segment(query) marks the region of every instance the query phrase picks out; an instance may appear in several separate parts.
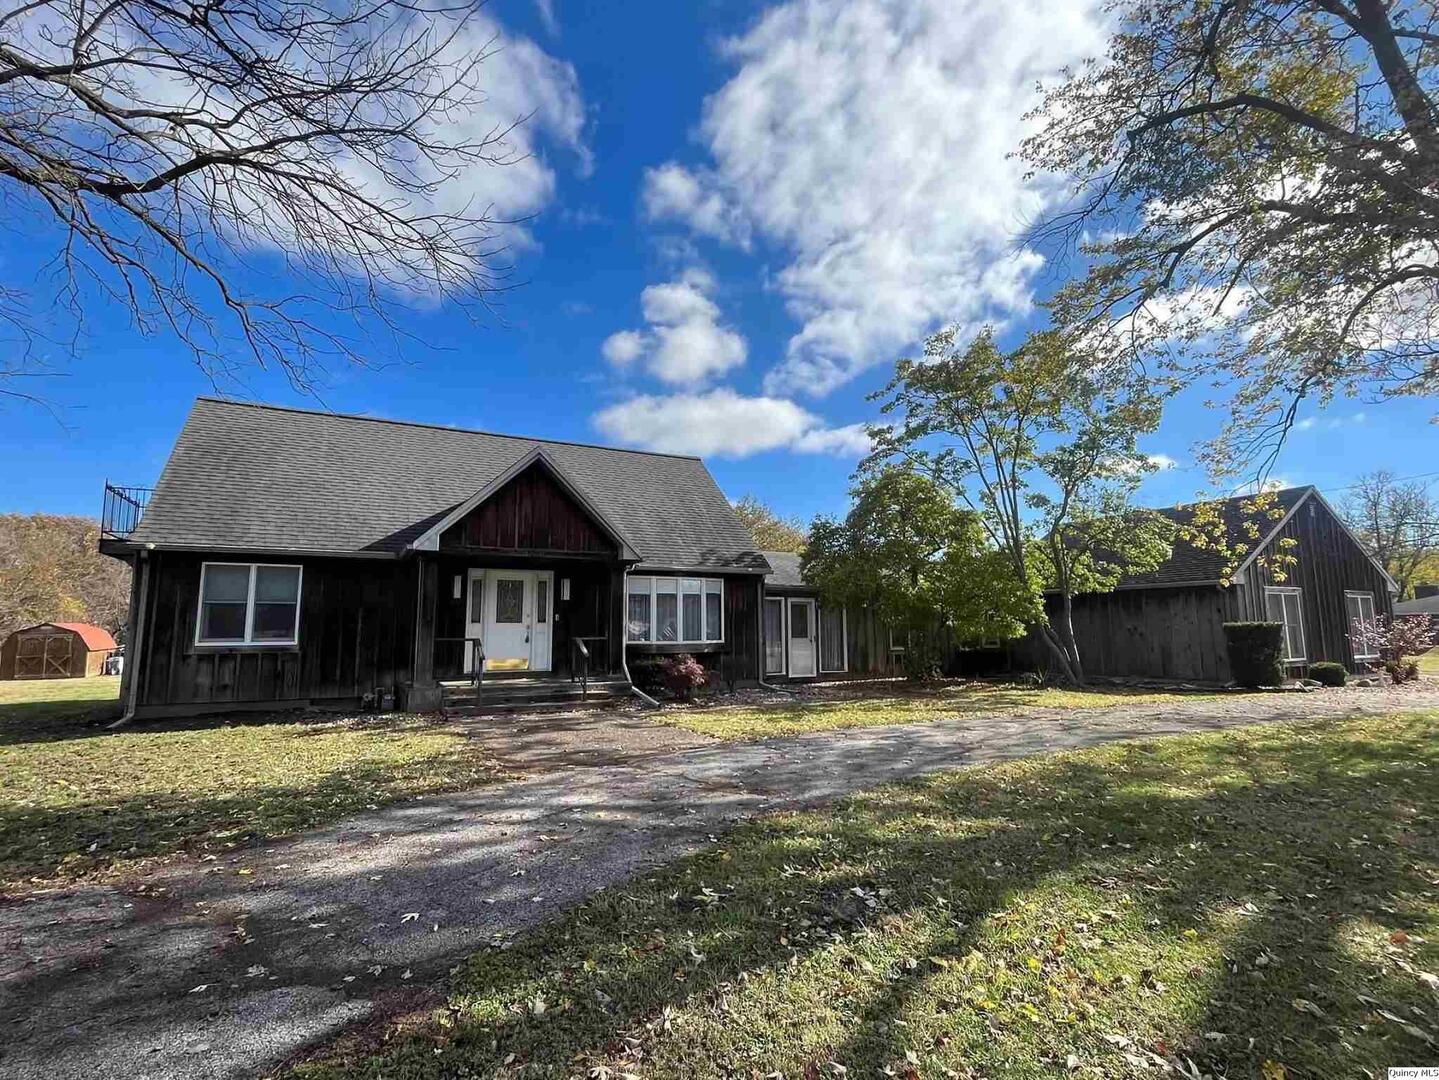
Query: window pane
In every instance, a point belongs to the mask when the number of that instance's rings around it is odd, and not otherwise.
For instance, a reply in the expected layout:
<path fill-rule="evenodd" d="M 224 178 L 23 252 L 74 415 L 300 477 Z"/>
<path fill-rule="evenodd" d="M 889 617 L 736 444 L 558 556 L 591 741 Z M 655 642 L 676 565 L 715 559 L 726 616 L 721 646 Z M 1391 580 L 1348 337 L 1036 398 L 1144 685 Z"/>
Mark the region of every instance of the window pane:
<path fill-rule="evenodd" d="M 291 641 L 295 639 L 296 620 L 298 608 L 296 603 L 261 603 L 257 602 L 255 606 L 252 634 L 252 640 Z"/>
<path fill-rule="evenodd" d="M 682 600 L 683 624 L 683 641 L 698 642 L 704 639 L 702 623 L 702 596 L 697 592 L 687 592 L 683 594 Z"/>
<path fill-rule="evenodd" d="M 656 640 L 660 642 L 676 642 L 679 638 L 677 579 L 656 579 Z"/>
<path fill-rule="evenodd" d="M 537 599 L 536 622 L 542 624 L 548 622 L 548 600 L 549 580 L 540 578 L 537 582 Z"/>
<path fill-rule="evenodd" d="M 844 667 L 844 618 L 843 609 L 822 608 L 820 614 L 821 648 L 821 668 L 826 671 L 842 671 Z"/>
<path fill-rule="evenodd" d="M 482 624 L 484 620 L 484 577 L 477 575 L 472 579 L 469 615 L 469 622 L 476 624 Z"/>
<path fill-rule="evenodd" d="M 722 594 L 717 591 L 707 591 L 705 595 L 705 614 L 706 628 L 705 641 L 717 642 L 722 640 L 722 609 L 723 601 Z"/>
<path fill-rule="evenodd" d="M 651 607 L 651 598 L 648 591 L 641 593 L 635 592 L 632 587 L 628 600 L 628 638 L 632 641 L 648 642 L 652 640 Z"/>
<path fill-rule="evenodd" d="M 496 580 L 495 596 L 495 619 L 497 623 L 514 624 L 523 622 L 524 581 L 519 579 L 507 579 L 501 578 Z"/>
<path fill-rule="evenodd" d="M 810 605 L 797 603 L 791 605 L 790 616 L 790 634 L 792 639 L 806 639 L 810 637 Z"/>
<path fill-rule="evenodd" d="M 203 569 L 204 601 L 247 603 L 248 599 L 250 569 L 249 565 L 220 565 L 212 564 Z"/>
<path fill-rule="evenodd" d="M 1284 603 L 1283 594 L 1271 591 L 1266 594 L 1266 610 L 1268 621 L 1285 623 Z"/>
<path fill-rule="evenodd" d="M 200 637 L 201 641 L 240 641 L 244 639 L 247 603 L 214 603 L 206 602 L 202 609 L 202 623 Z"/>
<path fill-rule="evenodd" d="M 783 602 L 776 599 L 765 600 L 764 611 L 764 629 L 765 669 L 767 674 L 784 672 Z"/>
<path fill-rule="evenodd" d="M 299 567 L 256 566 L 255 599 L 257 603 L 282 603 L 293 604 L 297 601 L 299 593 L 300 571 Z"/>

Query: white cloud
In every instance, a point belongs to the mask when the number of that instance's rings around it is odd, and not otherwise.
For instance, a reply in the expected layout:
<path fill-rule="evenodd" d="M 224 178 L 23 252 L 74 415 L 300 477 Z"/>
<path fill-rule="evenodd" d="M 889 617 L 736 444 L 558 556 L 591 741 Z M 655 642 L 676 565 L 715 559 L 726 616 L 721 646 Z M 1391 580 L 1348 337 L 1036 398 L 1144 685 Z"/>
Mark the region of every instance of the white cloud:
<path fill-rule="evenodd" d="M 625 444 L 663 452 L 695 454 L 704 456 L 741 458 L 768 451 L 788 449 L 796 452 L 856 457 L 868 451 L 869 443 L 860 424 L 827 429 L 820 419 L 792 401 L 768 396 L 744 397 L 729 389 L 716 389 L 705 393 L 634 397 L 598 412 L 594 418 L 595 427 L 603 434 Z"/>
<path fill-rule="evenodd" d="M 555 13 L 553 0 L 535 0 L 535 6 L 541 22 L 547 33 L 553 36 L 558 35 L 561 30 Z"/>
<path fill-rule="evenodd" d="M 1054 178 L 1024 179 L 1024 164 L 1009 156 L 1028 129 L 1036 81 L 1103 49 L 1105 38 L 1099 0 L 1018 0 L 1002 5 L 974 0 L 792 0 L 772 9 L 726 48 L 739 67 L 732 79 L 707 100 L 700 130 L 712 163 L 696 170 L 670 162 L 649 173 L 642 203 L 651 218 L 685 221 L 696 233 L 728 240 L 755 234 L 783 249 L 788 260 L 774 281 L 801 327 L 765 383 L 768 393 L 826 392 L 874 363 L 888 361 L 940 324 L 1003 321 L 1029 312 L 1040 256 L 1014 250 L 1015 235 L 1064 195 Z"/>
<path fill-rule="evenodd" d="M 1166 471 L 1179 468 L 1179 462 L 1174 458 L 1165 454 L 1160 453 L 1147 455 L 1147 459 L 1154 468 L 1159 471 Z"/>
<path fill-rule="evenodd" d="M 602 347 L 603 356 L 615 367 L 626 368 L 643 359 L 647 372 L 670 384 L 699 383 L 744 364 L 748 347 L 742 335 L 721 323 L 719 309 L 710 296 L 716 285 L 711 275 L 702 269 L 690 268 L 676 280 L 647 287 L 641 294 L 641 308 L 648 327 L 644 330 L 622 330 L 608 337 Z"/>
<path fill-rule="evenodd" d="M 652 220 L 678 219 L 684 221 L 698 233 L 745 247 L 749 246 L 749 230 L 739 213 L 718 190 L 713 177 L 698 175 L 676 162 L 669 162 L 645 171 L 642 202 L 646 216 Z"/>

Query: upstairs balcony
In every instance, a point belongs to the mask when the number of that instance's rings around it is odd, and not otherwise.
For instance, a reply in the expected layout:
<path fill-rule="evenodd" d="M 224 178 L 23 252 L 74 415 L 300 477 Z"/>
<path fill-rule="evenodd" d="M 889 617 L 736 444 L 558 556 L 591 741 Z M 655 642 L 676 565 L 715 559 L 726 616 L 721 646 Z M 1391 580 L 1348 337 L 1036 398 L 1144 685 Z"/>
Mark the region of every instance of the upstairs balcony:
<path fill-rule="evenodd" d="M 100 532 L 100 541 L 126 541 L 139 525 L 154 489 L 149 487 L 121 486 L 114 485 L 107 481 L 104 487 Z"/>

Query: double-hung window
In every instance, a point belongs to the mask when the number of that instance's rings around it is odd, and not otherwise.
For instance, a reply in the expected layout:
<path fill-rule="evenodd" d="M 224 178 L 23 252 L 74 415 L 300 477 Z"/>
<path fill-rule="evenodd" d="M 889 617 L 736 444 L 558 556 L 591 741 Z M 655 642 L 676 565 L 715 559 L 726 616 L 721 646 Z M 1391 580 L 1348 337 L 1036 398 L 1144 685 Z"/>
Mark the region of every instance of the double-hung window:
<path fill-rule="evenodd" d="M 1283 624 L 1283 660 L 1287 663 L 1299 663 L 1306 659 L 1306 651 L 1302 607 L 1302 590 L 1292 587 L 1266 587 L 1264 593 L 1268 620 Z"/>
<path fill-rule="evenodd" d="M 294 565 L 234 563 L 206 563 L 202 565 L 196 643 L 202 645 L 292 645 L 297 644 L 302 567 Z"/>
<path fill-rule="evenodd" d="M 627 640 L 633 643 L 698 644 L 723 641 L 723 581 L 719 579 L 635 576 L 628 579 L 627 610 Z"/>
<path fill-rule="evenodd" d="M 1346 612 L 1349 624 L 1351 645 L 1355 661 L 1377 660 L 1379 656 L 1378 647 L 1378 629 L 1374 596 L 1371 592 L 1345 591 Z"/>

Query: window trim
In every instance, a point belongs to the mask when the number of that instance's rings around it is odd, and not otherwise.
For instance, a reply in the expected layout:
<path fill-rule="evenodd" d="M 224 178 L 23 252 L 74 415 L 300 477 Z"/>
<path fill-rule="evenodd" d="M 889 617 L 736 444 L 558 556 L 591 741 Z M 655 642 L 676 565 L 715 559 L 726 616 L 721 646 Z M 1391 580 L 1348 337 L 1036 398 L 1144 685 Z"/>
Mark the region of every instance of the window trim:
<path fill-rule="evenodd" d="M 1351 597 L 1362 600 L 1368 600 L 1369 610 L 1368 622 L 1377 626 L 1378 612 L 1375 595 L 1372 591 L 1356 590 L 1345 590 L 1346 619 L 1348 615 L 1348 602 Z M 1380 654 L 1377 650 L 1360 654 L 1353 630 L 1353 622 L 1351 619 L 1348 637 L 1355 662 L 1362 661 L 1366 662 L 1380 660 Z M 1362 611 L 1359 620 L 1363 621 Z"/>
<path fill-rule="evenodd" d="M 1281 586 L 1266 586 L 1264 590 L 1265 608 L 1265 619 L 1269 618 L 1268 601 L 1269 595 L 1278 595 L 1282 597 L 1292 596 L 1296 597 L 1296 607 L 1298 623 L 1300 654 L 1296 656 L 1282 656 L 1282 662 L 1286 664 L 1303 664 L 1308 662 L 1307 653 L 1307 637 L 1303 615 L 1303 591 L 1301 587 Z M 1289 641 L 1286 606 L 1282 601 L 1280 610 L 1286 614 L 1286 618 L 1280 622 L 1285 627 L 1284 640 L 1284 652 L 1288 653 Z"/>
<path fill-rule="evenodd" d="M 843 606 L 839 608 L 841 619 L 841 660 L 842 666 L 838 668 L 825 668 L 824 663 L 824 647 L 825 643 L 824 618 L 827 609 L 821 604 L 817 611 L 819 660 L 818 670 L 821 674 L 848 673 L 848 643 L 847 620 L 847 607 Z"/>
<path fill-rule="evenodd" d="M 697 577 L 690 575 L 636 574 L 627 577 L 625 597 L 625 645 L 655 645 L 672 646 L 677 645 L 710 646 L 723 644 L 725 640 L 726 609 L 724 579 Z M 649 580 L 650 614 L 650 635 L 648 639 L 635 639 L 630 636 L 628 605 L 630 595 L 646 595 L 643 591 L 634 589 L 635 582 Z M 659 639 L 658 584 L 659 580 L 674 581 L 675 587 L 673 594 L 666 590 L 665 595 L 674 595 L 676 607 L 676 637 L 672 640 Z M 690 639 L 684 636 L 683 599 L 684 595 L 696 595 L 693 591 L 686 593 L 683 584 L 686 580 L 700 582 L 698 594 L 700 601 L 700 638 Z M 712 584 L 716 586 L 720 601 L 720 620 L 719 635 L 716 639 L 707 636 L 708 607 L 706 597 Z"/>
<path fill-rule="evenodd" d="M 197 599 L 194 646 L 205 648 L 283 648 L 298 646 L 303 588 L 304 568 L 302 564 L 292 564 L 257 562 L 206 561 L 202 564 Z M 245 622 L 245 635 L 243 639 L 214 639 L 202 637 L 204 614 L 206 573 L 211 566 L 247 567 L 248 571 Z M 257 570 L 263 568 L 298 570 L 292 635 L 285 639 L 268 639 L 254 640 L 253 635 Z"/>
<path fill-rule="evenodd" d="M 908 631 L 902 631 L 904 636 L 901 643 L 896 644 L 896 628 L 892 625 L 888 626 L 889 648 L 889 653 L 904 653 L 908 646 L 909 636 Z"/>

